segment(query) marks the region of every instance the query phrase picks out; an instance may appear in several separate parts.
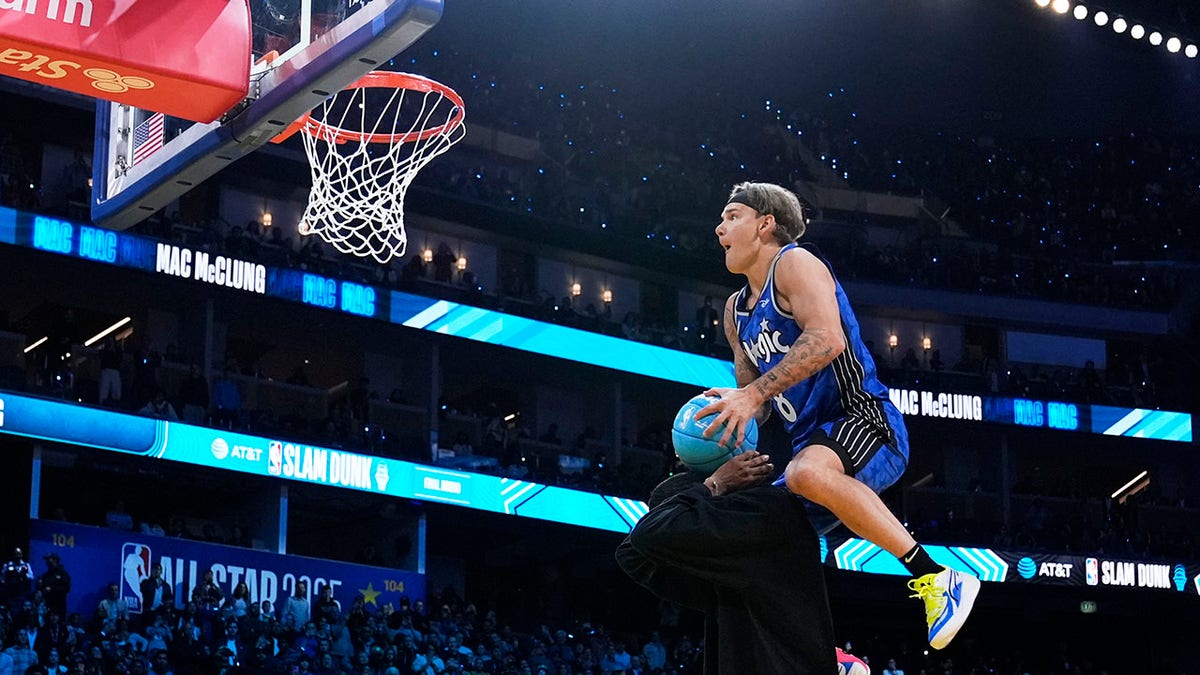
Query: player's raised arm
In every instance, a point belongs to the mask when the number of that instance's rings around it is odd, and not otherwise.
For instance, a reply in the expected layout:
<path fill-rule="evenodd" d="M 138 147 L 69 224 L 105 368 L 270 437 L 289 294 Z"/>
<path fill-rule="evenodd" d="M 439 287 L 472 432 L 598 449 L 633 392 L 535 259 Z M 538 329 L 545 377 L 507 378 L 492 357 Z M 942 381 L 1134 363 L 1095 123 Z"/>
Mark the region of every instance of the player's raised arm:
<path fill-rule="evenodd" d="M 784 253 L 776 265 L 775 276 L 775 288 L 782 309 L 789 312 L 802 331 L 778 365 L 754 380 L 748 387 L 767 401 L 792 386 L 810 377 L 831 363 L 846 347 L 833 277 L 823 262 L 803 248 L 796 248 Z"/>

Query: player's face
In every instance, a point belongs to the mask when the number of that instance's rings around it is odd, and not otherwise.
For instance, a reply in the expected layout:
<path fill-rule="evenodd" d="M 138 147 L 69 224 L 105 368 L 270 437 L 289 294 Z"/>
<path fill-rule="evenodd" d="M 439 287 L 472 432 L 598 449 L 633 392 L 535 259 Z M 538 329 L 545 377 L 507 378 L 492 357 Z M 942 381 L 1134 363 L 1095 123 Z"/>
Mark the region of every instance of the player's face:
<path fill-rule="evenodd" d="M 725 251 L 725 261 L 727 269 L 734 274 L 744 273 L 754 262 L 760 244 L 759 233 L 760 227 L 767 216 L 761 216 L 751 207 L 738 203 L 731 203 L 723 210 L 720 222 L 715 230 L 719 243 Z"/>

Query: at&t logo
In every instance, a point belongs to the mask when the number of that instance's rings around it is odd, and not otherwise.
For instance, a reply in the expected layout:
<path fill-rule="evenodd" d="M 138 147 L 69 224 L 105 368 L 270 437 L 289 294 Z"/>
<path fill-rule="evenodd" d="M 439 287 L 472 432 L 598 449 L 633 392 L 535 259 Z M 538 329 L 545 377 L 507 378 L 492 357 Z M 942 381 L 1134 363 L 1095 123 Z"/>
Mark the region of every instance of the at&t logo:
<path fill-rule="evenodd" d="M 214 456 L 217 460 L 223 460 L 229 455 L 229 447 L 225 440 L 221 438 L 216 438 L 211 445 L 211 449 Z"/>

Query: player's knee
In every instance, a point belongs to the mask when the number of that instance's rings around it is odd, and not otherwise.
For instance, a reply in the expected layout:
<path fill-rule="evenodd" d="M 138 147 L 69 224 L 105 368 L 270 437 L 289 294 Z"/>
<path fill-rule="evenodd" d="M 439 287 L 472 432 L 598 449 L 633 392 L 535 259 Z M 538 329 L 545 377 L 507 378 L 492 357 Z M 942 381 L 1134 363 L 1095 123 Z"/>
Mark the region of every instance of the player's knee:
<path fill-rule="evenodd" d="M 801 461 L 793 461 L 785 468 L 785 482 L 788 488 L 792 493 L 803 496 L 814 501 L 819 501 L 819 496 L 822 492 L 826 482 L 822 474 L 821 468 L 810 463 Z"/>

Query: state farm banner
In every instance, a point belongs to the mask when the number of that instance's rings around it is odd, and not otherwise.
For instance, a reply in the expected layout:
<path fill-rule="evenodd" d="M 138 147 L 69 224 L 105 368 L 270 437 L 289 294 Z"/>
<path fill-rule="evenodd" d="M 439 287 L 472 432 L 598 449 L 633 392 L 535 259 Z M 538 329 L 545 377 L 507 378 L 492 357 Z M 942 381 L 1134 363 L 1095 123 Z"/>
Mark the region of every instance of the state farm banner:
<path fill-rule="evenodd" d="M 44 85 L 199 122 L 211 122 L 247 96 L 252 38 L 248 0 L 191 0 L 185 3 L 148 0 L 0 0 L 0 74 Z"/>
<path fill-rule="evenodd" d="M 32 520 L 30 538 L 31 560 L 36 576 L 45 571 L 44 556 L 55 551 L 72 578 L 72 589 L 68 598 L 68 611 L 91 617 L 110 583 L 118 583 L 132 613 L 142 613 L 141 581 L 149 576 L 153 564 L 163 564 L 165 580 L 172 586 L 178 608 L 183 606 L 206 569 L 214 570 L 214 579 L 228 596 L 238 583 L 246 582 L 252 601 L 269 600 L 279 611 L 287 597 L 294 594 L 298 580 L 307 582 L 310 601 L 315 601 L 319 588 L 328 583 L 346 612 L 356 598 L 362 597 L 372 610 L 391 602 L 396 607 L 402 595 L 414 601 L 425 598 L 426 576 L 408 571 L 279 554 L 175 538 L 155 536 L 48 520 Z"/>

